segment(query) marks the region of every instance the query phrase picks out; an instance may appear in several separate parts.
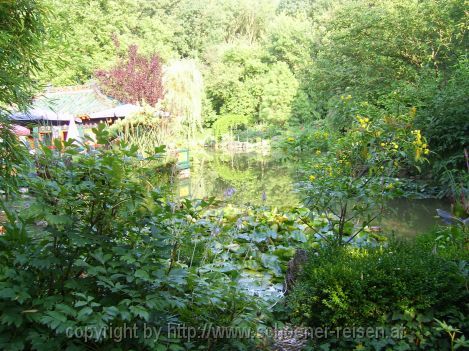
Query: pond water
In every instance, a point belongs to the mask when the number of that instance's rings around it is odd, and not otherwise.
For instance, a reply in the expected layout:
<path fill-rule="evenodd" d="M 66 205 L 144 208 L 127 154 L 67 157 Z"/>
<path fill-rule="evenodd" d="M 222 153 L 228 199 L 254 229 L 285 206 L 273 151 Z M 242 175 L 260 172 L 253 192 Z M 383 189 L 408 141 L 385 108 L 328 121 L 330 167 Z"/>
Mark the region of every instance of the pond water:
<path fill-rule="evenodd" d="M 220 153 L 206 150 L 191 154 L 191 168 L 189 177 L 178 181 L 178 193 L 180 197 L 200 198 L 213 196 L 234 205 L 242 205 L 246 204 L 285 207 L 301 205 L 303 199 L 299 190 L 298 182 L 306 178 L 301 169 L 301 162 L 297 160 L 282 159 L 271 155 L 249 154 Z M 377 225 L 381 226 L 385 232 L 393 232 L 397 235 L 404 236 L 411 236 L 429 229 L 439 223 L 439 219 L 435 217 L 437 208 L 448 210 L 449 204 L 443 200 L 431 199 L 412 200 L 408 199 L 400 199 L 389 202 L 387 212 Z"/>

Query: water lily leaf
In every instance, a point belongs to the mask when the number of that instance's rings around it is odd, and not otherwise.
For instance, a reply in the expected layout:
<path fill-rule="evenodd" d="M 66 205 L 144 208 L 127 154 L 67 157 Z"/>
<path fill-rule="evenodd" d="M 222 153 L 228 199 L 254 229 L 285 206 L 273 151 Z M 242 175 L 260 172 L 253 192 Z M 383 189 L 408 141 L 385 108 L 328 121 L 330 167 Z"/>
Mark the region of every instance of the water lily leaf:
<path fill-rule="evenodd" d="M 295 248 L 293 247 L 289 247 L 279 246 L 273 250 L 273 254 L 283 260 L 288 260 L 292 258 L 294 256 L 295 252 Z"/>
<path fill-rule="evenodd" d="M 279 260 L 277 256 L 263 253 L 260 257 L 261 262 L 264 267 L 271 270 L 274 274 L 278 276 L 282 275 L 282 269 L 281 269 Z"/>
<path fill-rule="evenodd" d="M 291 237 L 295 240 L 301 242 L 306 242 L 307 240 L 306 236 L 304 232 L 299 230 L 296 230 L 291 233 Z"/>
<path fill-rule="evenodd" d="M 256 271 L 260 269 L 261 268 L 258 263 L 257 261 L 253 260 L 247 260 L 243 263 L 243 267 L 250 270 Z"/>

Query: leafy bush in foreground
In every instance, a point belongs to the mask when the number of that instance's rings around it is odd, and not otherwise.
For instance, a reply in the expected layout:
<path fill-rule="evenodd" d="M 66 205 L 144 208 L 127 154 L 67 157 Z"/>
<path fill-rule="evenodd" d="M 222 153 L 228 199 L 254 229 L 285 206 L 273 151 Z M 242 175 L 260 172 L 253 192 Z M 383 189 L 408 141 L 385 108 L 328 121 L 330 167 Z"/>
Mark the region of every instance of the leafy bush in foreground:
<path fill-rule="evenodd" d="M 83 350 L 88 349 L 111 350 L 187 350 L 197 348 L 229 349 L 236 340 L 215 340 L 207 338 L 195 342 L 182 337 L 168 335 L 168 323 L 183 323 L 187 326 L 201 326 L 204 322 L 222 326 L 238 326 L 252 327 L 255 317 L 255 298 L 246 299 L 228 275 L 196 265 L 181 252 L 182 243 L 187 248 L 198 231 L 187 218 L 196 218 L 200 209 L 187 201 L 180 208 L 165 200 L 156 188 L 145 186 L 140 178 L 145 169 L 136 166 L 136 150 L 125 145 L 103 147 L 96 150 L 89 148 L 83 152 L 69 142 L 62 148 L 57 142 L 57 152 L 46 148 L 37 154 L 38 174 L 28 178 L 28 185 L 33 196 L 29 207 L 17 214 L 3 206 L 9 219 L 5 225 L 6 233 L 0 237 L 0 348 L 11 350 Z M 139 331 L 121 339 L 110 336 L 109 327 L 134 327 Z M 162 327 L 161 335 L 143 338 L 145 325 L 155 331 Z M 106 144 L 106 132 L 101 128 L 96 130 L 99 144 Z M 80 332 L 87 330 L 88 341 Z"/>
<path fill-rule="evenodd" d="M 391 328 L 402 327 L 404 334 L 402 339 L 389 337 L 378 339 L 357 339 L 333 338 L 319 340 L 323 347 L 332 346 L 336 349 L 349 350 L 356 346 L 366 346 L 372 350 L 390 349 L 388 350 L 450 350 L 449 337 L 440 330 L 435 319 L 441 320 L 460 330 L 459 334 L 469 331 L 468 310 L 467 270 L 466 263 L 468 256 L 462 232 L 457 238 L 453 234 L 445 233 L 437 239 L 427 237 L 418 238 L 415 242 L 391 242 L 388 247 L 365 248 L 342 247 L 336 248 L 325 248 L 311 255 L 301 277 L 288 301 L 293 321 L 311 327 L 329 327 L 333 329 L 340 327 L 383 327 L 390 333 Z"/>

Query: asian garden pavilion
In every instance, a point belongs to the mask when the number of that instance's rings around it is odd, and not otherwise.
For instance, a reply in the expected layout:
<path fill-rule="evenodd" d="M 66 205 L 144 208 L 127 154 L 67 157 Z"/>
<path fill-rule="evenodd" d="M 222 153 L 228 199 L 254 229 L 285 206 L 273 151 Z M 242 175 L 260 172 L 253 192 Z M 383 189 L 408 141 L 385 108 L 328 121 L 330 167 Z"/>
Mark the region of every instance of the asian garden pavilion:
<path fill-rule="evenodd" d="M 35 98 L 30 109 L 25 112 L 18 112 L 14 113 L 10 116 L 14 123 L 22 125 L 32 129 L 32 134 L 35 142 L 49 143 L 54 139 L 66 140 L 69 132 L 69 128 L 73 128 L 74 137 L 77 129 L 80 136 L 88 135 L 93 136 L 91 130 L 97 126 L 101 122 L 111 124 L 117 119 L 124 118 L 140 110 L 139 106 L 128 104 L 123 104 L 102 94 L 96 86 L 89 85 L 87 86 L 65 87 L 59 88 L 49 88 L 41 95 Z"/>

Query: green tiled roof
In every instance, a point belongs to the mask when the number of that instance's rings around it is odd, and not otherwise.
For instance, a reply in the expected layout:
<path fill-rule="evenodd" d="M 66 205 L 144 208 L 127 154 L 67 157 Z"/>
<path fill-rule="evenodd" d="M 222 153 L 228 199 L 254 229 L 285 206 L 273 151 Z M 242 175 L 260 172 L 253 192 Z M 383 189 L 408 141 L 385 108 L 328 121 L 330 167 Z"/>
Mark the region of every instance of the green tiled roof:
<path fill-rule="evenodd" d="M 39 108 L 37 109 L 50 110 L 59 114 L 63 113 L 75 116 L 84 115 L 88 115 L 92 113 L 112 108 L 119 104 L 118 102 L 102 94 L 94 87 L 85 86 L 84 87 L 57 88 L 48 90 L 43 94 L 35 99 L 33 103 L 32 109 Z"/>

